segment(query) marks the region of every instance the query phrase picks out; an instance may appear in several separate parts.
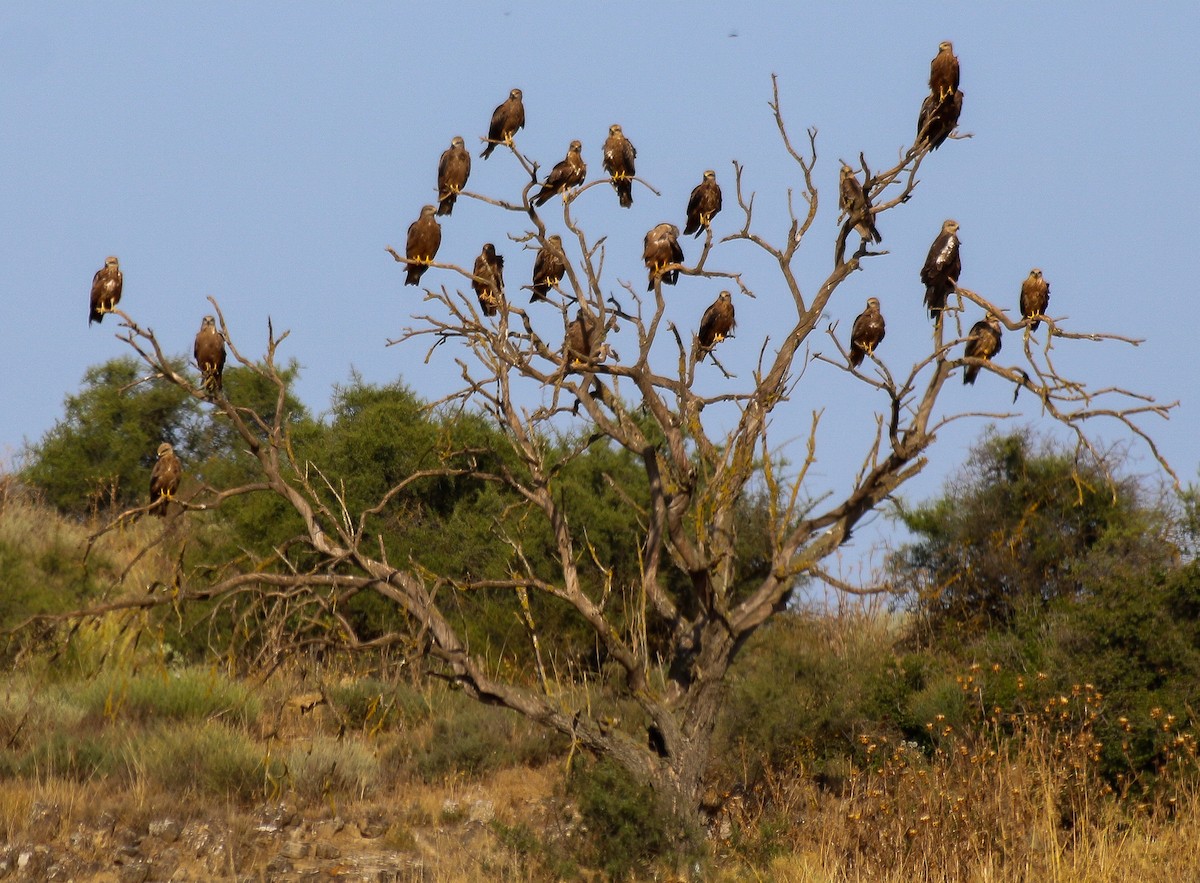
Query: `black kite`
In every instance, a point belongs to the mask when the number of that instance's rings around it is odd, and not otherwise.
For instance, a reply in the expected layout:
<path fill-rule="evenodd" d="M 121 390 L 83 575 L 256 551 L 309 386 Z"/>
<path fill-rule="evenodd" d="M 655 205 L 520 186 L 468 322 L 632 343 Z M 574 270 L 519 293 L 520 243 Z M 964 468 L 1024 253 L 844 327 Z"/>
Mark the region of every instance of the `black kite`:
<path fill-rule="evenodd" d="M 494 110 L 490 123 L 487 138 L 489 142 L 481 153 L 482 158 L 487 159 L 499 143 L 510 144 L 515 133 L 525 125 L 525 111 L 523 105 L 523 94 L 521 90 L 514 88 L 507 99 Z"/>
<path fill-rule="evenodd" d="M 91 292 L 89 318 L 89 326 L 94 322 L 101 322 L 104 314 L 112 311 L 121 298 L 123 279 L 117 256 L 110 256 L 105 259 L 105 265 L 94 274 Z"/>
<path fill-rule="evenodd" d="M 194 356 L 202 377 L 202 384 L 207 395 L 214 397 L 222 392 L 223 385 L 222 374 L 226 359 L 226 354 L 223 336 L 216 326 L 215 316 L 208 315 L 203 317 L 201 327 L 195 338 L 194 347 Z"/>
<path fill-rule="evenodd" d="M 441 154 L 438 167 L 438 195 L 439 203 L 437 215 L 451 216 L 457 196 L 465 186 L 471 172 L 471 157 L 465 146 L 464 138 L 456 136 L 452 139 L 450 147 Z"/>
<path fill-rule="evenodd" d="M 182 472 L 181 462 L 175 454 L 171 445 L 164 442 L 157 448 L 156 461 L 152 470 L 150 482 L 150 512 L 159 516 L 165 516 L 167 512 L 167 502 L 173 498 L 181 480 Z"/>
<path fill-rule="evenodd" d="M 679 227 L 669 223 L 660 223 L 645 235 L 643 259 L 649 273 L 648 291 L 653 291 L 655 279 L 661 276 L 663 283 L 673 285 L 677 282 L 678 270 L 671 270 L 664 272 L 663 268 L 669 265 L 682 263 L 684 257 L 679 241 Z"/>
<path fill-rule="evenodd" d="M 705 310 L 700 323 L 698 334 L 698 342 L 704 353 L 710 350 L 717 344 L 729 337 L 736 326 L 734 305 L 729 291 L 721 291 L 717 299 Z"/>
<path fill-rule="evenodd" d="M 1033 268 L 1026 279 L 1022 283 L 1019 303 L 1022 316 L 1027 319 L 1032 319 L 1029 330 L 1036 331 L 1041 323 L 1037 316 L 1044 316 L 1050 300 L 1050 290 L 1049 283 L 1044 279 L 1042 271 L 1038 268 Z"/>
<path fill-rule="evenodd" d="M 869 196 L 849 165 L 842 162 L 840 176 L 840 207 L 864 241 L 881 242 L 882 238 L 875 225 Z"/>
<path fill-rule="evenodd" d="M 1002 329 L 997 317 L 989 314 L 986 320 L 978 321 L 971 329 L 966 340 L 964 357 L 989 360 L 999 353 L 1002 347 L 1001 339 Z M 963 378 L 964 385 L 973 385 L 981 367 L 977 365 L 969 365 L 965 367 Z"/>
<path fill-rule="evenodd" d="M 554 234 L 547 238 L 545 245 L 538 252 L 534 263 L 531 303 L 536 300 L 545 300 L 550 288 L 561 280 L 565 272 L 565 256 L 560 235 Z"/>
<path fill-rule="evenodd" d="M 566 158 L 555 165 L 533 200 L 535 205 L 541 206 L 553 196 L 565 192 L 568 188 L 580 186 L 586 177 L 586 165 L 581 156 L 582 146 L 580 140 L 574 140 L 570 143 Z"/>
<path fill-rule="evenodd" d="M 603 146 L 603 167 L 611 176 L 613 186 L 618 195 L 620 205 L 627 208 L 633 205 L 632 180 L 635 175 L 635 164 L 636 150 L 632 144 L 625 136 L 620 125 L 614 123 L 610 128 L 608 136 Z"/>
<path fill-rule="evenodd" d="M 428 264 L 433 261 L 440 246 L 442 233 L 440 224 L 435 219 L 435 206 L 426 204 L 421 210 L 420 216 L 408 229 L 406 248 L 406 256 L 408 263 L 406 285 L 419 285 L 422 276 L 428 268 Z"/>
<path fill-rule="evenodd" d="M 959 225 L 956 221 L 948 219 L 943 223 L 941 231 L 932 244 L 920 274 L 921 281 L 926 285 L 925 304 L 929 309 L 931 317 L 940 322 L 940 316 L 945 307 L 948 294 L 955 289 L 961 272 L 960 243 L 957 233 Z"/>
<path fill-rule="evenodd" d="M 852 327 L 849 360 L 851 366 L 858 367 L 867 355 L 873 355 L 876 348 L 884 338 L 886 333 L 885 322 L 880 310 L 880 301 L 872 296 L 867 301 L 866 309 L 856 319 Z"/>
<path fill-rule="evenodd" d="M 716 181 L 715 171 L 710 169 L 705 171 L 701 182 L 692 191 L 688 202 L 684 235 L 700 236 L 702 232 L 708 230 L 711 219 L 722 209 L 722 192 Z"/>
<path fill-rule="evenodd" d="M 959 59 L 954 55 L 952 42 L 944 41 L 939 44 L 939 52 L 931 62 L 929 85 L 931 94 L 935 100 L 940 102 L 955 92 L 959 88 L 960 72 Z"/>
<path fill-rule="evenodd" d="M 596 358 L 598 350 L 598 337 L 596 333 L 596 319 L 580 308 L 575 319 L 568 325 L 564 345 L 564 353 L 567 364 L 573 367 L 592 361 Z"/>
<path fill-rule="evenodd" d="M 485 243 L 474 264 L 472 286 L 476 293 L 485 316 L 495 316 L 504 302 L 503 286 L 503 272 L 504 260 L 502 256 L 497 254 L 493 243 Z"/>

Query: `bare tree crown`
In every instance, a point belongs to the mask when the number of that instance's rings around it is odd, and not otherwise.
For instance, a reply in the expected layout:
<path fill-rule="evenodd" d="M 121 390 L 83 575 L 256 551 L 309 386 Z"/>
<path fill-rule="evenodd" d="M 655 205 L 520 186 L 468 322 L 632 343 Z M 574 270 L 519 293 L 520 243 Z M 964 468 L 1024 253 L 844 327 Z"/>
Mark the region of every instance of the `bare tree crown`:
<path fill-rule="evenodd" d="M 289 593 L 291 611 L 308 604 L 337 620 L 339 594 L 373 591 L 404 611 L 412 630 L 392 638 L 475 698 L 506 706 L 621 762 L 684 806 L 695 807 L 726 671 L 746 638 L 785 606 L 803 579 L 824 578 L 848 592 L 859 590 L 828 573 L 824 564 L 865 516 L 922 470 L 939 429 L 967 417 L 1005 418 L 1007 413 L 940 413 L 938 401 L 953 373 L 969 369 L 1037 400 L 1045 416 L 1072 431 L 1081 447 L 1090 448 L 1089 426 L 1106 417 L 1144 441 L 1165 470 L 1167 465 L 1138 421 L 1145 415 L 1165 417 L 1172 406 L 1115 386 L 1095 390 L 1057 370 L 1056 347 L 1069 343 L 1135 340 L 1067 328 L 1065 321 L 1041 314 L 1041 338 L 1019 306 L 949 281 L 949 300 L 932 325 L 930 351 L 907 368 L 887 364 L 881 326 L 851 364 L 849 330 L 823 326 L 822 316 L 843 282 L 887 252 L 874 250 L 891 211 L 912 198 L 932 146 L 921 136 L 888 167 L 876 171 L 865 158 L 818 174 L 817 131 L 810 128 L 797 146 L 788 132 L 775 83 L 769 108 L 802 185 L 788 196 L 788 224 L 775 232 L 759 230 L 741 162 L 731 164 L 733 231 L 718 237 L 709 222 L 720 206 L 719 194 L 677 259 L 655 259 L 647 292 L 639 274 L 613 283 L 604 238 L 578 224 L 574 209 L 580 199 L 607 198 L 608 178 L 561 177 L 547 195 L 538 164 L 519 150 L 516 125 L 492 127 L 486 152 L 510 153 L 528 178 L 523 190 L 503 198 L 462 190 L 455 195 L 491 206 L 509 225 L 509 248 L 552 249 L 562 258 L 562 272 L 542 279 L 544 295 L 529 303 L 515 296 L 511 266 L 505 292 L 489 265 L 460 266 L 421 255 L 426 309 L 391 343 L 426 354 L 452 346 L 461 386 L 436 404 L 487 414 L 501 429 L 520 467 L 485 467 L 467 451 L 446 450 L 437 466 L 406 477 L 365 510 L 351 511 L 336 477 L 322 474 L 292 445 L 284 406 L 286 389 L 274 360 L 285 335 L 271 333 L 261 362 L 244 357 L 215 300 L 212 305 L 233 360 L 276 384 L 278 408 L 267 418 L 218 393 L 213 408 L 233 427 L 257 463 L 259 478 L 241 488 L 205 488 L 178 504 L 188 511 L 214 509 L 235 494 L 274 493 L 301 517 L 306 565 L 280 549 L 278 568 L 184 587 L 185 600 L 238 592 Z M 431 475 L 467 476 L 494 486 L 550 529 L 558 574 L 549 580 L 526 561 L 519 535 L 499 533 L 512 550 L 510 575 L 500 580 L 429 571 L 422 561 L 393 562 L 369 539 L 368 522 L 414 482 Z M 583 570 L 606 571 L 557 485 L 560 463 L 545 442 L 566 419 L 587 439 L 605 439 L 635 456 L 645 474 L 647 495 L 628 502 L 638 512 L 640 573 L 634 584 L 591 591 Z M 815 362 L 843 371 L 878 392 L 882 407 L 872 414 L 873 440 L 846 494 L 813 500 L 805 485 L 815 457 L 820 410 L 811 413 L 804 454 L 785 472 L 769 440 L 772 417 L 782 412 Z M 720 362 L 721 346 L 696 346 L 696 328 L 679 328 L 669 318 L 663 284 L 673 274 L 719 281 L 737 303 L 755 297 L 733 260 L 747 243 L 778 267 L 774 337 L 751 343 L 758 356 L 750 377 L 736 377 Z M 619 689 L 638 704 L 645 718 L 641 732 L 606 725 L 571 693 L 555 689 L 539 649 L 554 636 L 541 634 L 528 604 L 535 594 L 551 597 L 571 611 L 622 675 Z M 532 681 L 496 670 L 469 645 L 449 614 L 456 596 L 481 590 L 507 590 L 525 611 L 529 640 L 538 651 L 539 673 Z M 833 242 L 833 265 L 825 277 L 802 286 L 795 269 L 796 254 L 815 235 L 821 181 L 840 197 L 845 216 Z M 736 550 L 744 501 L 755 489 L 764 493 L 766 518 L 754 525 L 770 555 L 763 576 L 746 585 Z M 123 338 L 157 374 L 201 398 L 204 385 L 171 368 L 154 334 L 115 308 L 123 323 Z M 1010 335 L 1001 353 L 963 355 L 975 307 Z M 885 299 L 881 308 L 892 323 L 904 312 L 923 315 L 915 269 L 911 300 Z M 707 357 L 727 381 L 719 391 L 699 392 L 696 365 Z M 366 646 L 344 620 L 329 641 L 350 650 Z M 704 413 L 717 404 L 736 415 L 732 427 L 717 431 Z M 651 183 L 634 176 L 621 182 L 657 194 Z M 150 607 L 160 599 L 137 598 L 124 605 Z M 408 257 L 388 248 L 396 261 L 410 267 Z M 672 591 L 668 573 L 689 590 Z M 669 638 L 647 641 L 649 627 Z M 682 220 L 682 197 L 670 217 Z"/>

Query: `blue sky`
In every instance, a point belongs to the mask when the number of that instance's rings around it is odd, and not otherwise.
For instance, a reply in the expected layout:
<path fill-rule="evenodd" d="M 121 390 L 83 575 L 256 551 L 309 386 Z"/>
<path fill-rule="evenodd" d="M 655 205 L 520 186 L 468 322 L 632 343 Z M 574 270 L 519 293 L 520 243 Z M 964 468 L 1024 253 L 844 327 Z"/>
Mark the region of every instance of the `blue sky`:
<path fill-rule="evenodd" d="M 844 335 L 868 296 L 880 297 L 889 330 L 880 354 L 896 372 L 922 355 L 930 337 L 917 271 L 944 217 L 961 223 L 965 285 L 1011 305 L 1030 266 L 1041 266 L 1052 286 L 1051 312 L 1075 330 L 1118 332 L 1147 339 L 1141 347 L 1064 343 L 1055 351 L 1063 367 L 1099 386 L 1118 384 L 1181 404 L 1170 421 L 1146 423 L 1185 482 L 1195 478 L 1200 451 L 1193 338 L 1198 263 L 1194 235 L 1200 185 L 1194 172 L 1200 66 L 1193 44 L 1200 12 L 1193 4 L 832 4 L 800 14 L 795 3 L 471 3 L 413 5 L 355 3 L 57 4 L 9 2 L 0 21 L 0 243 L 8 308 L 0 327 L 0 454 L 6 462 L 52 426 L 88 366 L 125 353 L 112 320 L 86 327 L 90 278 L 108 253 L 119 255 L 126 276 L 123 306 L 174 352 L 188 352 L 211 293 L 219 300 L 242 351 L 261 353 L 268 319 L 292 332 L 284 351 L 304 366 L 298 394 L 316 413 L 326 409 L 332 387 L 357 371 L 369 382 L 405 381 L 428 398 L 446 393 L 457 376 L 448 351 L 424 365 L 422 347 L 385 347 L 426 306 L 383 247 L 398 246 L 423 203 L 433 201 L 437 158 L 456 133 L 477 151 L 492 110 L 514 85 L 524 89 L 528 123 L 517 143 L 548 170 L 576 137 L 594 175 L 608 125 L 618 121 L 638 148 L 638 171 L 664 194 L 637 189 L 634 209 L 622 211 L 608 188 L 592 188 L 576 206 L 592 235 L 608 235 L 608 285 L 644 280 L 640 238 L 660 220 L 682 223 L 688 192 L 710 166 L 726 189 L 726 208 L 713 227 L 722 236 L 737 227 L 730 160 L 744 162 L 760 234 L 779 243 L 786 228 L 785 191 L 801 178 L 781 147 L 767 105 L 774 72 L 794 139 L 817 127 L 822 208 L 798 265 L 802 287 L 811 293 L 831 267 L 838 161 L 864 151 L 874 167 L 889 165 L 910 142 L 937 42 L 951 38 L 962 61 L 966 140 L 948 143 L 924 165 L 916 197 L 879 221 L 888 251 L 840 289 L 828 312 Z M 868 445 L 879 397 L 831 368 L 812 365 L 775 419 L 774 443 L 798 460 L 812 409 L 825 407 L 813 490 L 844 490 Z M 718 247 L 709 266 L 744 271 L 757 299 L 738 299 L 739 331 L 720 353 L 736 380 L 701 371 L 706 388 L 745 384 L 764 338 L 775 332 L 786 295 L 749 245 Z M 495 241 L 508 259 L 508 283 L 527 282 L 533 257 L 505 238 L 521 228 L 497 209 L 463 198 L 445 226 L 440 259 L 469 265 L 484 240 Z M 911 500 L 933 493 L 983 427 L 976 421 L 941 434 L 930 469 L 903 492 Z M 515 198 L 522 182 L 514 158 L 499 151 L 487 162 L 476 159 L 469 189 Z M 687 277 L 669 295 L 674 321 L 692 328 L 721 285 Z M 949 390 L 944 409 L 1007 410 L 1012 388 L 984 375 L 975 388 Z M 1135 467 L 1151 473 L 1152 461 L 1135 445 Z M 1101 436 L 1117 443 L 1128 436 L 1111 426 Z M 426 283 L 459 282 L 435 269 Z M 857 538 L 858 555 L 873 541 L 869 529 Z M 1031 401 L 1022 421 L 1042 426 Z"/>

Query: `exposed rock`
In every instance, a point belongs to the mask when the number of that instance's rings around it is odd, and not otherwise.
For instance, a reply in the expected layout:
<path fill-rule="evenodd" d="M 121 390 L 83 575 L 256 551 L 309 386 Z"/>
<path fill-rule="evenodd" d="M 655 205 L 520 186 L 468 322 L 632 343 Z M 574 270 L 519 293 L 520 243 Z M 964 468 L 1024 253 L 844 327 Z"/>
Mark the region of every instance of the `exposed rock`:
<path fill-rule="evenodd" d="M 279 875 L 289 873 L 294 870 L 294 866 L 291 860 L 281 854 L 272 858 L 268 863 L 266 867 L 267 872 L 272 875 Z"/>
<path fill-rule="evenodd" d="M 117 876 L 120 883 L 144 883 L 150 878 L 151 866 L 148 862 L 139 860 L 131 863 L 120 866 L 117 872 Z"/>
<path fill-rule="evenodd" d="M 118 847 L 129 848 L 136 849 L 140 844 L 142 839 L 142 835 L 134 829 L 126 825 L 122 825 L 115 828 L 112 833 L 112 839 Z"/>
<path fill-rule="evenodd" d="M 142 856 L 142 852 L 139 844 L 133 843 L 120 845 L 115 849 L 114 860 L 116 864 L 126 864 L 135 863 L 141 860 Z"/>
<path fill-rule="evenodd" d="M 468 813 L 468 817 L 471 822 L 483 824 L 489 824 L 495 817 L 495 805 L 493 801 L 485 799 L 477 799 L 471 805 Z"/>
<path fill-rule="evenodd" d="M 208 825 L 196 822 L 191 822 L 182 828 L 181 837 L 182 845 L 195 856 L 199 857 L 209 849 L 214 839 L 214 833 Z"/>
<path fill-rule="evenodd" d="M 166 843 L 174 843 L 181 835 L 183 826 L 178 820 L 171 818 L 165 818 L 149 822 L 148 831 L 150 836 L 156 837 Z"/>
<path fill-rule="evenodd" d="M 293 838 L 284 843 L 280 850 L 280 855 L 292 860 L 301 859 L 307 857 L 309 853 L 310 847 L 308 843 L 296 838 Z"/>
<path fill-rule="evenodd" d="M 164 815 L 143 822 L 138 816 L 108 815 L 67 828 L 65 815 L 47 802 L 30 814 L 30 827 L 58 833 L 42 842 L 30 839 L 0 844 L 0 881 L 104 881 L 108 883 L 204 883 L 216 879 L 252 883 L 291 883 L 336 880 L 352 883 L 433 881 L 448 837 L 463 848 L 488 836 L 488 826 L 497 816 L 496 802 L 481 796 L 445 802 L 441 819 L 419 816 L 413 821 L 393 806 L 365 806 L 348 818 L 314 809 L 303 815 L 287 804 L 272 804 L 203 821 L 187 821 Z"/>
<path fill-rule="evenodd" d="M 286 804 L 282 804 L 263 806 L 255 815 L 256 825 L 256 830 L 261 833 L 273 833 L 284 830 L 299 823 L 300 817 L 296 810 Z"/>
<path fill-rule="evenodd" d="M 340 858 L 341 850 L 334 844 L 327 842 L 320 842 L 315 845 L 313 853 L 316 859 L 329 860 Z"/>
<path fill-rule="evenodd" d="M 62 810 L 57 804 L 38 801 L 33 803 L 30 809 L 28 834 L 33 840 L 44 841 L 54 838 L 58 834 L 62 824 Z"/>
<path fill-rule="evenodd" d="M 51 862 L 50 853 L 47 847 L 41 845 L 22 849 L 18 854 L 15 861 L 19 880 L 44 880 Z"/>
<path fill-rule="evenodd" d="M 179 850 L 173 847 L 165 849 L 154 857 L 152 864 L 155 879 L 169 879 L 181 863 L 182 857 Z"/>
<path fill-rule="evenodd" d="M 382 810 L 374 810 L 363 820 L 358 823 L 359 832 L 362 837 L 369 839 L 374 839 L 383 835 L 387 830 L 389 826 L 387 818 L 385 814 Z"/>

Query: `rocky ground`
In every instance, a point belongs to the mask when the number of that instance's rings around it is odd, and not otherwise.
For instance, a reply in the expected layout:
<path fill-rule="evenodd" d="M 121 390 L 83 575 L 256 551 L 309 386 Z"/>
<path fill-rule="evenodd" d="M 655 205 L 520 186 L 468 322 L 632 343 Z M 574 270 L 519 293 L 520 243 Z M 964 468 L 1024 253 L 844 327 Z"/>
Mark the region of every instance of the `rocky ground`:
<path fill-rule="evenodd" d="M 50 802 L 33 802 L 21 835 L 0 847 L 0 880 L 33 881 L 95 881 L 99 883 L 203 883 L 207 881 L 328 881 L 387 883 L 489 879 L 500 871 L 505 879 L 520 879 L 519 859 L 501 848 L 491 826 L 497 812 L 497 802 L 481 793 L 444 798 L 434 814 L 408 801 L 395 801 L 395 810 L 379 803 L 344 811 L 325 806 L 301 810 L 285 802 L 266 804 L 246 811 L 233 811 L 222 821 L 189 820 L 186 806 L 177 813 L 156 813 L 134 823 L 108 810 L 89 821 L 72 821 L 62 807 Z"/>

